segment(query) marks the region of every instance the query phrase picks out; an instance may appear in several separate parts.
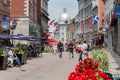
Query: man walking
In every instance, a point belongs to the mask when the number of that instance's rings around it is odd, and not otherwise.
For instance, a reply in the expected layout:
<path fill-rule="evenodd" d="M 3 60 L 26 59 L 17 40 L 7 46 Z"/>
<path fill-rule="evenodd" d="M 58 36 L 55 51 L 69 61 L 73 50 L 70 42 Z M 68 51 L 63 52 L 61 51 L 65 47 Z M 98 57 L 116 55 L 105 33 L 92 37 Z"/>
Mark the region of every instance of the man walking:
<path fill-rule="evenodd" d="M 86 41 L 84 41 L 84 44 L 83 42 L 82 46 L 84 57 L 88 57 L 88 51 L 87 50 L 88 46 Z"/>
<path fill-rule="evenodd" d="M 71 58 L 71 54 L 73 59 L 74 57 L 73 51 L 74 49 L 74 45 L 72 41 L 71 41 L 68 46 L 69 50 L 69 58 Z"/>
<path fill-rule="evenodd" d="M 57 47 L 59 51 L 59 58 L 62 58 L 62 54 L 63 48 L 63 43 L 60 41 L 57 46 Z"/>

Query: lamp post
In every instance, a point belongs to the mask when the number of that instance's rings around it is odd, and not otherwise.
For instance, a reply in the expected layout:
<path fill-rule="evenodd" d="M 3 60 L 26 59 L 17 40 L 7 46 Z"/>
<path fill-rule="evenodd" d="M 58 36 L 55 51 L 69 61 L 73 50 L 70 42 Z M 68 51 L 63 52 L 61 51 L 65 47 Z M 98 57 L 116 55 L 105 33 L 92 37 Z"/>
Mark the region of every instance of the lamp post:
<path fill-rule="evenodd" d="M 16 30 L 17 23 L 15 19 L 14 20 L 12 23 L 11 27 L 10 28 L 12 32 L 10 33 L 13 35 L 15 28 Z M 13 38 L 12 40 L 12 46 L 13 44 Z"/>

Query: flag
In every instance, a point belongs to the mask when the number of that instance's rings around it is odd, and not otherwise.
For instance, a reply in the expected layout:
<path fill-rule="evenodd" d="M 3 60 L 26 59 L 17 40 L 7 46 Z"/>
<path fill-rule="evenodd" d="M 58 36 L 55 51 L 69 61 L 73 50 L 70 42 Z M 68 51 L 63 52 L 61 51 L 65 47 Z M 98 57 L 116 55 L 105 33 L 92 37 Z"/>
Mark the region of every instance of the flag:
<path fill-rule="evenodd" d="M 91 22 L 95 25 L 98 23 L 99 19 L 99 17 L 95 14 L 93 14 L 93 22 Z"/>
<path fill-rule="evenodd" d="M 53 33 L 55 30 L 54 24 L 53 24 L 55 20 L 55 19 L 51 21 L 50 21 L 49 25 L 48 30 L 49 33 Z"/>
<path fill-rule="evenodd" d="M 57 21 L 55 24 L 55 29 L 57 33 L 59 29 L 59 25 Z"/>
<path fill-rule="evenodd" d="M 55 19 L 51 21 L 50 22 L 48 28 L 50 28 L 53 24 L 55 20 Z"/>

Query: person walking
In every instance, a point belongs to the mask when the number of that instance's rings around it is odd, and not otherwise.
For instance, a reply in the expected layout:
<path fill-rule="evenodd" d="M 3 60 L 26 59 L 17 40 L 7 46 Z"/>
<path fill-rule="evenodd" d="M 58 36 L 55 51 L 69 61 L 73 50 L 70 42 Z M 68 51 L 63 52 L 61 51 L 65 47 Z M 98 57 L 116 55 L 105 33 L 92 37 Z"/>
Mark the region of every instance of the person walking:
<path fill-rule="evenodd" d="M 74 45 L 72 41 L 71 40 L 68 46 L 69 50 L 69 58 L 72 58 L 70 57 L 74 58 L 73 49 L 74 51 Z"/>
<path fill-rule="evenodd" d="M 53 47 L 53 54 L 55 54 L 56 56 L 57 50 L 57 44 L 54 44 Z"/>
<path fill-rule="evenodd" d="M 79 44 L 77 46 L 77 51 L 79 54 L 79 62 L 82 61 L 82 57 L 83 51 L 81 42 L 79 42 Z"/>
<path fill-rule="evenodd" d="M 87 50 L 88 46 L 86 41 L 84 41 L 84 43 L 82 45 L 83 52 L 84 56 L 85 57 L 83 58 L 88 57 L 88 51 Z"/>
<path fill-rule="evenodd" d="M 63 43 L 60 41 L 57 46 L 57 47 L 59 51 L 59 58 L 62 58 L 62 54 L 63 48 Z"/>

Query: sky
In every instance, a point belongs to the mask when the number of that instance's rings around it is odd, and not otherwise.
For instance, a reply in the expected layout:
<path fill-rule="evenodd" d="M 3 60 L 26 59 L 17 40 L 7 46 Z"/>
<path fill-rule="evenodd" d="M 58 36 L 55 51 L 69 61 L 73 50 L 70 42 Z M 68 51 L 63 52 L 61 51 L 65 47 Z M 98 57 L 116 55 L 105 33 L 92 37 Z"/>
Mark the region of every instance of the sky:
<path fill-rule="evenodd" d="M 78 11 L 78 5 L 77 0 L 49 0 L 48 5 L 48 11 L 50 20 L 56 19 L 57 21 L 63 12 L 63 8 L 66 8 L 67 10 L 68 15 L 69 14 L 71 18 L 74 18 L 76 15 Z"/>

